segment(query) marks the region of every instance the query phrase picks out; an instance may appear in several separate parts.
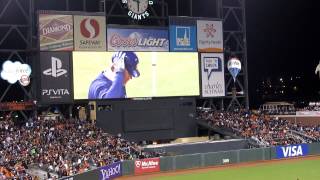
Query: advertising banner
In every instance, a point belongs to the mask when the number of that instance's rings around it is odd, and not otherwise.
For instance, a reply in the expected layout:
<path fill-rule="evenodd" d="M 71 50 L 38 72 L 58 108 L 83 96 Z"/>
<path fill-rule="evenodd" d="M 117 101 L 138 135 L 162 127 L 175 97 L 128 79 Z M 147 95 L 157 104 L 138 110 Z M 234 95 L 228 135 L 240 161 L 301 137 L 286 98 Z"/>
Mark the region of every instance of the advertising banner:
<path fill-rule="evenodd" d="M 223 53 L 201 53 L 201 70 L 202 90 L 202 97 L 212 97 L 225 96 L 225 89 L 224 68 L 224 57 Z"/>
<path fill-rule="evenodd" d="M 170 42 L 170 51 L 197 51 L 197 37 L 196 39 L 197 33 L 196 28 L 197 24 L 195 19 L 186 17 L 170 17 L 169 22 Z"/>
<path fill-rule="evenodd" d="M 309 152 L 309 148 L 308 144 L 296 144 L 298 145 L 281 146 L 277 146 L 276 148 L 277 158 L 288 158 L 293 157 L 304 156 L 308 155 Z"/>
<path fill-rule="evenodd" d="M 27 110 L 31 110 L 35 109 L 35 104 L 31 101 L 27 102 L 6 102 L 0 103 L 0 111 L 10 111 Z"/>
<path fill-rule="evenodd" d="M 122 167 L 120 162 L 115 162 L 117 163 L 114 163 L 110 165 L 99 168 L 100 173 L 99 178 L 99 180 L 108 180 L 113 179 L 117 177 L 120 177 L 122 174 Z"/>
<path fill-rule="evenodd" d="M 74 16 L 74 40 L 75 50 L 92 51 L 106 51 L 106 32 L 105 17 L 103 16 Z"/>
<path fill-rule="evenodd" d="M 135 163 L 135 174 L 140 174 L 154 172 L 159 172 L 160 170 L 160 158 L 149 158 L 147 159 L 136 160 Z"/>
<path fill-rule="evenodd" d="M 299 116 L 304 116 L 319 117 L 320 116 L 320 112 L 318 111 L 296 111 L 296 115 Z"/>
<path fill-rule="evenodd" d="M 79 52 L 73 52 L 73 71 L 74 99 L 78 100 L 85 99 L 99 99 L 132 98 L 159 97 L 186 96 L 199 96 L 199 62 L 198 53 L 194 52 L 127 52 L 123 53 L 115 52 Z M 115 69 L 117 67 L 119 58 L 123 58 L 125 62 L 122 64 L 123 68 Z M 127 79 L 124 85 L 125 74 L 130 75 L 131 79 Z"/>
<path fill-rule="evenodd" d="M 67 52 L 40 52 L 40 58 L 41 86 L 40 93 L 42 103 L 66 103 L 71 102 L 72 98 L 71 83 L 71 78 L 72 74 L 70 72 L 70 54 Z"/>
<path fill-rule="evenodd" d="M 39 14 L 39 31 L 40 51 L 72 51 L 73 49 L 73 20 L 72 15 L 63 15 L 43 14 Z"/>
<path fill-rule="evenodd" d="M 163 29 L 134 29 L 114 28 L 108 28 L 107 31 L 108 51 L 169 51 L 169 46 L 168 31 Z"/>
<path fill-rule="evenodd" d="M 223 34 L 222 21 L 212 21 L 202 20 L 198 20 L 197 23 L 197 31 L 198 51 L 201 52 L 223 52 Z"/>
<path fill-rule="evenodd" d="M 32 71 L 30 66 L 28 64 L 24 64 L 18 61 L 13 62 L 9 60 L 7 60 L 2 64 L 2 68 L 0 74 L 1 79 L 5 80 L 9 83 L 11 84 L 15 84 L 18 80 L 22 86 L 28 86 L 30 83 L 30 76 Z"/>

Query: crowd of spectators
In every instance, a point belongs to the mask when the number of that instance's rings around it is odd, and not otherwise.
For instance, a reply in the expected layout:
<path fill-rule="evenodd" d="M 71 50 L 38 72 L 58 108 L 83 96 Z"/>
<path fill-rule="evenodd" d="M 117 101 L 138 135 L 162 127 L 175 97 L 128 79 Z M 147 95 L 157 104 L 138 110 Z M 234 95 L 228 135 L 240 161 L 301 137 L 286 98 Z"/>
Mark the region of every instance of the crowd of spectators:
<path fill-rule="evenodd" d="M 145 152 L 135 143 L 124 140 L 120 135 L 115 136 L 105 133 L 91 122 L 85 120 L 69 119 L 48 120 L 38 119 L 31 119 L 23 125 L 16 125 L 9 117 L 4 120 L 0 121 L 0 179 L 7 179 L 18 178 L 29 179 L 32 177 L 26 173 L 26 169 L 31 166 L 40 168 L 49 172 L 57 174 L 59 177 L 72 175 L 92 169 L 110 164 L 110 163 L 138 158 L 144 158 L 157 156 L 157 154 L 149 152 Z"/>
<path fill-rule="evenodd" d="M 247 111 L 241 110 L 237 112 L 216 111 L 208 109 L 201 109 L 198 113 L 198 118 L 202 120 L 206 120 L 209 125 L 220 128 L 224 130 L 229 131 L 240 137 L 253 139 L 257 141 L 261 144 L 267 146 L 295 144 L 307 142 L 320 141 L 320 126 L 304 126 L 300 124 L 295 124 L 280 118 L 271 117 L 262 113 L 258 112 Z"/>
<path fill-rule="evenodd" d="M 294 108 L 283 109 L 279 108 L 280 109 L 273 109 L 265 110 L 261 110 L 264 114 L 271 115 L 295 115 L 296 113 L 296 109 Z"/>

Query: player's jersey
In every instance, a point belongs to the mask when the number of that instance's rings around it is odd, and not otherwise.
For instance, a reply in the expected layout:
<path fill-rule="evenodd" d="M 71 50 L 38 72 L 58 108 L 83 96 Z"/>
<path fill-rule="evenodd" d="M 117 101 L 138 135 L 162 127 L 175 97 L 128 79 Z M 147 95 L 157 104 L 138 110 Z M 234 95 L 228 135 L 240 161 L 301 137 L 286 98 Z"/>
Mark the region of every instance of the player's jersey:
<path fill-rule="evenodd" d="M 112 81 L 103 75 L 103 73 L 100 73 L 96 79 L 92 82 L 89 89 L 88 98 L 91 99 L 99 99 L 118 98 L 125 98 L 126 96 L 126 92 L 125 87 L 123 84 L 124 78 L 124 74 L 122 73 L 116 73 L 114 82 Z"/>

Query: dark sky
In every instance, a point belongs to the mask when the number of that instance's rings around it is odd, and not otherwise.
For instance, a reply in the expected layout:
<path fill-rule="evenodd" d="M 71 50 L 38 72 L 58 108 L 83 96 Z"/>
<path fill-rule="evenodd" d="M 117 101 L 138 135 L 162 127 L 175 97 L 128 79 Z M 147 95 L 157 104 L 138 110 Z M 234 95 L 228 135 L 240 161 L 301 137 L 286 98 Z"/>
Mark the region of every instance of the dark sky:
<path fill-rule="evenodd" d="M 304 1 L 300 0 L 247 0 L 246 8 L 248 53 L 248 62 L 250 98 L 253 104 L 257 98 L 255 90 L 257 83 L 262 79 L 268 77 L 275 77 L 297 75 L 303 78 L 302 90 L 305 92 L 301 94 L 308 96 L 312 95 L 317 98 L 316 93 L 319 89 L 319 79 L 314 73 L 315 68 L 320 59 L 318 51 L 320 39 L 319 34 L 320 30 L 319 25 L 319 3 L 315 0 L 308 0 Z"/>
<path fill-rule="evenodd" d="M 275 78 L 282 76 L 293 76 L 295 75 L 303 77 L 301 86 L 303 92 L 301 96 L 310 96 L 316 98 L 320 95 L 316 93 L 320 90 L 320 80 L 314 73 L 315 68 L 320 59 L 318 51 L 319 51 L 320 33 L 319 22 L 320 17 L 319 13 L 320 3 L 316 0 L 246 0 L 247 41 L 249 81 L 250 104 L 260 103 L 256 92 L 257 84 L 263 79 L 268 77 Z M 6 83 L 0 80 L 0 84 L 1 96 Z M 282 100 L 280 96 L 278 100 Z"/>

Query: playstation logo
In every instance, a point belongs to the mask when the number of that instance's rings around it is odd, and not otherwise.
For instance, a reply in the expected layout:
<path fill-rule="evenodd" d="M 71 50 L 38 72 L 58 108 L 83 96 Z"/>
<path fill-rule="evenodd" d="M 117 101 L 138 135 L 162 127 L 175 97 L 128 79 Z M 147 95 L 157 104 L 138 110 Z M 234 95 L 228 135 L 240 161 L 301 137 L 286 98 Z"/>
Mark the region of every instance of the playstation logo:
<path fill-rule="evenodd" d="M 62 69 L 62 61 L 59 59 L 55 57 L 51 57 L 51 68 L 44 70 L 43 73 L 45 75 L 56 77 L 59 77 L 67 73 L 67 70 L 66 69 Z"/>

